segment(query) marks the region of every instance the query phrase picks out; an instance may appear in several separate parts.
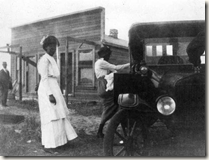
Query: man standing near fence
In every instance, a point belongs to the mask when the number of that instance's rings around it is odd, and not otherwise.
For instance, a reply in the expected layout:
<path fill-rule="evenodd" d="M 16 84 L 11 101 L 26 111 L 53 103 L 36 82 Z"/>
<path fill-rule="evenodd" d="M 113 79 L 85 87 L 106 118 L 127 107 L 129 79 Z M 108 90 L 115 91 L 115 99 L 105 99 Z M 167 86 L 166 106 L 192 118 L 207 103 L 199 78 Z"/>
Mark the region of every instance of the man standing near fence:
<path fill-rule="evenodd" d="M 7 103 L 8 91 L 10 89 L 12 89 L 12 79 L 11 79 L 9 71 L 7 69 L 7 62 L 3 62 L 2 64 L 3 68 L 0 71 L 0 79 L 1 91 L 2 93 L 1 98 L 2 106 L 5 107 L 8 105 L 5 103 Z"/>

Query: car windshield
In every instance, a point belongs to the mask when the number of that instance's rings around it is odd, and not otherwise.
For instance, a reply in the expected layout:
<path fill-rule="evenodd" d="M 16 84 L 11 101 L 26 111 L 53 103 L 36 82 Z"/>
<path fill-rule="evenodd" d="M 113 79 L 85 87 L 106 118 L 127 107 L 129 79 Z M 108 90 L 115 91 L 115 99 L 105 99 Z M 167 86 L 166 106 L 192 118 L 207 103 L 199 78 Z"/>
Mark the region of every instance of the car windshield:
<path fill-rule="evenodd" d="M 169 65 L 184 64 L 190 64 L 188 54 L 187 56 L 186 48 L 193 38 L 191 37 L 178 37 L 176 38 L 153 38 L 145 39 L 145 60 L 148 65 L 156 65 L 156 64 L 160 65 L 171 64 Z M 204 65 L 205 62 L 205 54 L 201 56 L 201 61 Z"/>

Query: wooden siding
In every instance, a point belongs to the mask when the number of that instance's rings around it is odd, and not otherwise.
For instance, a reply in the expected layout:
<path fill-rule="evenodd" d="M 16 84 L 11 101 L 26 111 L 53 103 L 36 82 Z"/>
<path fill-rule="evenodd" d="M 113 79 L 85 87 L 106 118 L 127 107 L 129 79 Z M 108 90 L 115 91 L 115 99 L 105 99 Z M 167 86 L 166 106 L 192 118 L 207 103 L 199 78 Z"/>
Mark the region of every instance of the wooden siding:
<path fill-rule="evenodd" d="M 112 48 L 111 46 L 112 54 L 110 58 L 110 63 L 116 64 L 116 65 L 128 63 L 130 62 L 129 59 L 128 49 L 124 49 L 113 47 Z"/>
<path fill-rule="evenodd" d="M 23 55 L 28 57 L 32 60 L 37 62 L 38 57 L 45 53 L 40 44 L 41 38 L 45 35 L 55 35 L 59 39 L 60 45 L 58 52 L 58 65 L 60 62 L 60 54 L 66 52 L 66 37 L 69 36 L 75 38 L 84 39 L 90 41 L 97 42 L 101 42 L 105 37 L 105 9 L 100 7 L 96 9 L 69 15 L 59 17 L 37 22 L 16 27 L 12 28 L 12 44 L 20 44 L 23 48 Z M 77 98 L 88 99 L 98 99 L 96 87 L 96 77 L 95 77 L 93 86 L 89 88 L 85 88 L 80 86 L 76 86 L 76 75 L 77 63 L 76 56 L 78 49 L 94 49 L 94 54 L 93 63 L 98 57 L 96 52 L 100 49 L 100 45 L 94 46 L 83 43 L 85 44 L 78 43 L 73 41 L 68 41 L 68 51 L 72 52 L 73 56 L 72 61 L 73 66 L 72 69 L 72 83 L 75 93 L 72 94 Z M 23 92 L 31 93 L 35 92 L 34 90 L 35 86 L 38 81 L 37 71 L 34 67 L 29 64 L 27 68 L 24 62 L 22 73 L 23 77 Z M 117 65 L 127 63 L 129 62 L 128 48 L 119 45 L 109 44 L 112 50 L 112 54 L 110 62 Z M 11 64 L 12 79 L 15 80 L 18 78 L 17 65 L 17 61 L 15 56 L 12 56 L 11 60 L 12 66 Z M 19 53 L 19 48 L 16 48 L 12 50 Z"/>
<path fill-rule="evenodd" d="M 98 9 L 96 10 L 87 12 L 87 13 L 71 15 L 67 16 L 39 22 L 34 23 L 23 26 L 12 28 L 12 44 L 18 44 L 22 45 L 23 49 L 23 52 L 34 52 L 41 51 L 42 49 L 40 43 L 41 38 L 45 35 L 54 35 L 59 38 L 65 37 L 69 36 L 77 38 L 83 38 L 94 41 L 100 41 L 101 33 L 101 13 L 103 9 Z"/>
<path fill-rule="evenodd" d="M 34 56 L 39 53 L 44 53 L 41 44 L 40 46 L 40 41 L 44 35 L 54 35 L 58 38 L 60 42 L 59 53 L 65 52 L 66 42 L 66 37 L 69 36 L 76 38 L 85 39 L 91 41 L 101 41 L 101 37 L 103 37 L 102 33 L 104 33 L 103 28 L 104 30 L 104 19 L 103 21 L 104 15 L 104 8 L 100 7 L 95 9 L 83 12 L 72 14 L 46 20 L 20 26 L 12 28 L 12 44 L 20 44 L 23 48 L 23 55 L 28 56 Z M 29 73 L 28 86 L 28 92 L 34 92 L 34 88 L 37 82 L 36 81 L 37 78 L 36 73 L 36 69 L 29 65 L 28 69 Z M 17 79 L 17 75 L 16 71 L 17 65 L 16 57 L 12 55 L 11 60 L 12 78 L 13 80 Z M 69 42 L 69 50 L 76 49 L 81 43 Z M 16 48 L 11 51 L 19 52 L 19 48 Z M 25 86 L 25 80 L 23 85 Z M 25 73 L 22 74 L 25 75 Z"/>

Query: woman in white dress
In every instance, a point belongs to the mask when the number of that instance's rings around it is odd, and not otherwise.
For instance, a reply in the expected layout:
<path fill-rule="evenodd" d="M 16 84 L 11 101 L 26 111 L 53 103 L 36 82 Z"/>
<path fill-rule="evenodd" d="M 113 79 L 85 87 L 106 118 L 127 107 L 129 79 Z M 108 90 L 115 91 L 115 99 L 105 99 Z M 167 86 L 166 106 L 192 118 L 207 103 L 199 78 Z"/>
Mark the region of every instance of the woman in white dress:
<path fill-rule="evenodd" d="M 59 69 L 57 64 L 53 56 L 56 52 L 56 48 L 59 46 L 59 42 L 56 37 L 52 36 L 47 36 L 42 39 L 41 43 L 43 48 L 46 52 L 40 59 L 38 63 L 38 72 L 41 77 L 40 83 L 38 89 L 38 98 L 40 114 L 41 122 L 42 144 L 44 146 L 44 150 L 51 153 L 55 151 L 56 147 L 61 146 L 65 144 L 70 140 L 76 139 L 77 135 L 69 120 L 69 111 L 66 104 L 58 83 L 58 79 L 60 75 Z"/>

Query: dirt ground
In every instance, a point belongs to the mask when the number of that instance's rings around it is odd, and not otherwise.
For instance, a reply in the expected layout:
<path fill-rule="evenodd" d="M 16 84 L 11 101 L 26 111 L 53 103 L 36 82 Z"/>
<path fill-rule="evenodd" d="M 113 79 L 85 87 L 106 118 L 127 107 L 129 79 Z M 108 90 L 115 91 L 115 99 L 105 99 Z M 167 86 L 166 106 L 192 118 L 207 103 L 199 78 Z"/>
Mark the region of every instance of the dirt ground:
<path fill-rule="evenodd" d="M 192 128 L 190 124 L 183 128 L 179 127 L 176 131 L 177 134 L 173 137 L 169 136 L 169 131 L 164 127 L 154 126 L 150 131 L 150 135 L 152 142 L 150 149 L 149 156 L 155 156 L 153 157 L 160 156 L 167 157 L 171 156 L 171 157 L 175 156 L 180 157 L 194 157 L 192 156 L 199 157 L 206 156 L 206 135 L 205 128 L 200 126 L 194 122 L 194 126 Z M 101 153 L 98 153 L 99 156 L 103 156 L 102 149 L 102 141 L 96 140 L 96 132 L 99 124 L 100 118 L 99 116 L 84 116 L 77 114 L 74 110 L 70 110 L 70 119 L 72 124 L 75 128 L 76 132 L 84 132 L 84 134 L 91 136 L 93 141 L 92 145 L 97 145 L 100 149 Z M 37 111 L 30 111 L 26 109 L 22 109 L 15 106 L 11 106 L 6 108 L 1 109 L 1 114 L 12 114 L 28 116 L 35 116 L 39 121 L 39 115 Z M 25 155 L 38 156 L 51 156 L 50 154 L 44 153 L 40 146 L 41 146 L 40 142 L 36 142 L 31 139 L 26 144 L 28 149 Z M 9 127 L 15 127 L 18 133 L 18 128 L 21 128 L 21 123 L 17 125 L 8 124 L 4 124 L 4 126 Z M 71 156 L 63 152 L 63 155 L 58 156 Z"/>
<path fill-rule="evenodd" d="M 74 110 L 69 109 L 70 113 L 69 117 L 73 126 L 74 126 L 76 131 L 78 131 L 82 130 L 88 135 L 95 135 L 100 121 L 100 117 L 96 116 L 88 116 L 88 117 L 77 114 Z M 9 107 L 3 108 L 1 108 L 1 114 L 7 114 L 22 115 L 27 117 L 28 116 L 33 116 L 37 118 L 37 121 L 39 121 L 39 114 L 38 112 L 25 109 L 19 108 L 15 106 L 10 106 L 9 104 Z M 12 126 L 12 124 L 3 124 L 5 125 Z M 16 125 L 15 123 L 14 125 Z"/>
<path fill-rule="evenodd" d="M 98 126 L 100 121 L 100 117 L 98 116 L 83 116 L 76 113 L 75 110 L 71 109 L 69 109 L 70 113 L 69 118 L 71 122 L 72 125 L 77 133 L 81 133 L 87 135 L 87 136 L 91 136 L 96 138 L 96 134 Z M 37 117 L 35 118 L 37 122 L 40 122 L 40 117 L 38 112 L 36 111 L 25 109 L 18 107 L 12 104 L 14 103 L 9 101 L 8 103 L 8 107 L 1 107 L 0 105 L 0 112 L 1 114 L 10 115 L 22 115 L 26 118 L 27 117 Z M 36 141 L 35 139 L 31 138 L 26 142 L 27 150 L 27 152 L 23 154 L 25 155 L 38 156 L 53 156 L 49 154 L 44 152 L 41 146 L 41 143 Z M 0 123 L 0 126 L 3 126 L 7 128 L 14 128 L 16 133 L 21 132 L 21 129 L 24 124 L 24 122 L 22 123 L 17 124 L 5 123 Z M 78 139 L 78 137 L 75 141 L 79 141 L 81 139 L 77 140 Z M 64 152 L 64 155 L 58 155 L 61 156 L 66 156 Z M 72 142 L 75 143 L 77 142 Z M 32 148 L 30 149 L 27 148 Z"/>

